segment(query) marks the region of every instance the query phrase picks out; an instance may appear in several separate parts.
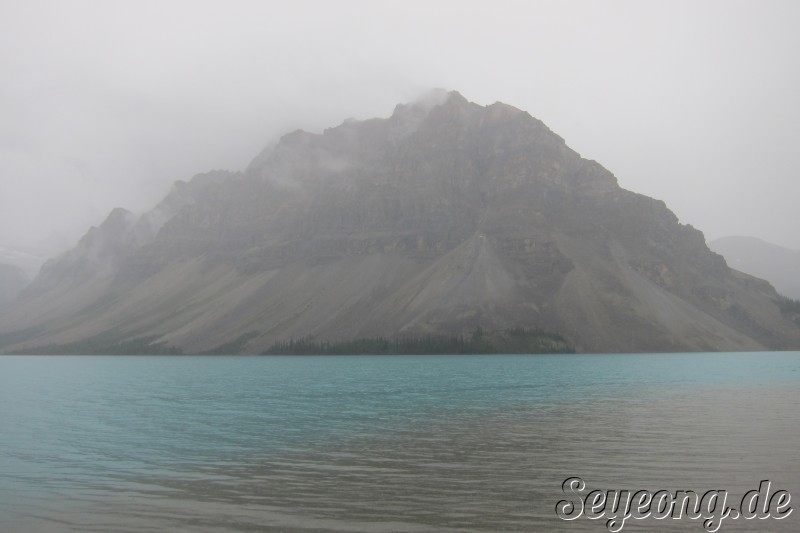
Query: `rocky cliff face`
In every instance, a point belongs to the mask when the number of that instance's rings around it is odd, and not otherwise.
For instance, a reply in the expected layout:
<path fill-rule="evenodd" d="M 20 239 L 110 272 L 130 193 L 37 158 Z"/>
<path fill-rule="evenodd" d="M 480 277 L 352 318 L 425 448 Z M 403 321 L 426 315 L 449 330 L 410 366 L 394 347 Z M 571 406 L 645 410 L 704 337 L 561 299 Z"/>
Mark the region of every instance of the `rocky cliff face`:
<path fill-rule="evenodd" d="M 196 352 L 233 344 L 244 353 L 259 353 L 276 341 L 304 337 L 322 340 L 468 333 L 478 327 L 489 332 L 515 327 L 538 328 L 562 334 L 581 351 L 722 350 L 800 348 L 800 328 L 782 315 L 770 284 L 730 269 L 722 257 L 708 250 L 701 232 L 681 224 L 662 202 L 621 189 L 613 176 L 596 162 L 584 160 L 543 124 L 520 109 L 499 103 L 484 107 L 469 102 L 456 92 L 426 102 L 398 106 L 390 118 L 346 122 L 319 135 L 297 130 L 262 152 L 243 173 L 211 172 L 177 184 L 163 202 L 141 218 L 116 209 L 100 227 L 91 230 L 74 250 L 48 263 L 15 308 L 0 316 L 0 349 L 7 353 L 50 345 L 68 345 L 92 340 L 94 346 L 129 341 Z"/>

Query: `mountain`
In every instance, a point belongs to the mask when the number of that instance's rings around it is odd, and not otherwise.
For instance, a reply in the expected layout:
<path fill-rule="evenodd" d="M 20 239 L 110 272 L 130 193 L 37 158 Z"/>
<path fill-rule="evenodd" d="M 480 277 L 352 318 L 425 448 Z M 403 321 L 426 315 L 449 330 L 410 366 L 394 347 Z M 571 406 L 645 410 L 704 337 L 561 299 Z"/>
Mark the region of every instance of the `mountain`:
<path fill-rule="evenodd" d="M 12 302 L 30 281 L 24 270 L 14 264 L 0 263 L 0 309 L 4 308 Z"/>
<path fill-rule="evenodd" d="M 800 300 L 800 251 L 788 249 L 762 240 L 754 237 L 732 236 L 722 238 L 709 242 L 709 247 L 716 252 L 724 256 L 729 264 L 736 269 L 764 279 L 772 283 L 778 292 L 787 297 Z"/>
<path fill-rule="evenodd" d="M 12 310 L 0 315 L 0 350 L 68 352 L 223 352 L 262 353 L 277 343 L 297 339 L 337 342 L 371 337 L 410 338 L 479 335 L 495 338 L 510 330 L 542 331 L 563 337 L 578 352 L 800 349 L 800 328 L 769 283 L 729 268 L 723 257 L 709 250 L 701 232 L 680 223 L 664 203 L 620 188 L 615 177 L 596 162 L 583 159 L 545 125 L 525 112 L 500 102 L 485 107 L 469 102 L 456 92 L 438 92 L 421 101 L 397 107 L 389 118 L 345 122 L 320 134 L 292 131 L 258 155 L 243 172 L 213 171 L 176 184 L 163 201 L 142 217 L 116 208 L 102 225 L 91 229 L 74 249 L 46 263 Z"/>

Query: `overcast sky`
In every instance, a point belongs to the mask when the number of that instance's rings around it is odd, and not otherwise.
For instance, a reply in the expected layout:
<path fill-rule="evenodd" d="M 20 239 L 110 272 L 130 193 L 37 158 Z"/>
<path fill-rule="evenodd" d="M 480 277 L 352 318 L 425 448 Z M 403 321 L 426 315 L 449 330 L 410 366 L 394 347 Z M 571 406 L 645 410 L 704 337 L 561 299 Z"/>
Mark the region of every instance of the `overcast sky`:
<path fill-rule="evenodd" d="M 800 250 L 800 97 L 800 1 L 491 1 L 253 1 L 63 1 L 0 0 L 0 245 L 41 247 L 76 239 L 117 205 L 139 212 L 157 203 L 173 182 L 216 167 L 240 171 L 270 140 L 297 127 L 318 132 L 349 117 L 389 116 L 397 102 L 406 101 L 433 87 L 454 89 L 481 105 L 503 100 L 537 116 L 585 157 L 597 160 L 616 175 L 623 187 L 665 200 L 683 222 L 701 228 L 709 239 L 729 235 L 752 235 Z"/>

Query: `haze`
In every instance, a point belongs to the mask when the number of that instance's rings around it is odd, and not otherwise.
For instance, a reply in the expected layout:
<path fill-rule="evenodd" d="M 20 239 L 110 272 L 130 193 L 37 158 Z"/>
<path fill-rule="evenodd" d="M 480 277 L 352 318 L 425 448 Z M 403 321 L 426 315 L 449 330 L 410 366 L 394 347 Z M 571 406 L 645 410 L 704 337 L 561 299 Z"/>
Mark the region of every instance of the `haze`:
<path fill-rule="evenodd" d="M 800 67 L 794 55 L 800 48 L 800 2 L 671 1 L 339 2 L 54 2 L 2 0 L 0 12 L 0 244 L 52 255 L 68 246 L 117 206 L 144 211 L 160 199 L 174 182 L 214 168 L 241 170 L 265 145 L 283 133 L 299 128 L 318 131 L 347 119 L 389 115 L 396 103 L 411 100 L 433 86 L 456 90 L 482 105 L 499 100 L 526 110 L 543 121 L 577 151 L 609 168 L 626 188 L 664 200 L 682 221 L 703 230 L 709 239 L 729 235 L 750 235 L 800 250 L 799 170 Z"/>

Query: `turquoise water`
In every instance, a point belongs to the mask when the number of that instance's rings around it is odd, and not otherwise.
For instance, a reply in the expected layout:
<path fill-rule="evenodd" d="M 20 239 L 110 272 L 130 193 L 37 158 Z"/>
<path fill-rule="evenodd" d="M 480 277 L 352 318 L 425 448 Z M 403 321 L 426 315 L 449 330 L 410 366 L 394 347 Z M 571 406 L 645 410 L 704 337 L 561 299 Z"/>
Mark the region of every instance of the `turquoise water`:
<path fill-rule="evenodd" d="M 607 531 L 602 521 L 561 522 L 553 512 L 565 478 L 580 475 L 591 488 L 726 490 L 741 495 L 764 479 L 800 497 L 800 352 L 777 353 L 510 356 L 256 357 L 1 357 L 0 368 L 0 532 L 61 531 Z M 781 521 L 724 523 L 722 530 L 800 530 L 800 511 Z M 629 522 L 625 531 L 676 529 L 702 532 L 699 521 Z"/>

